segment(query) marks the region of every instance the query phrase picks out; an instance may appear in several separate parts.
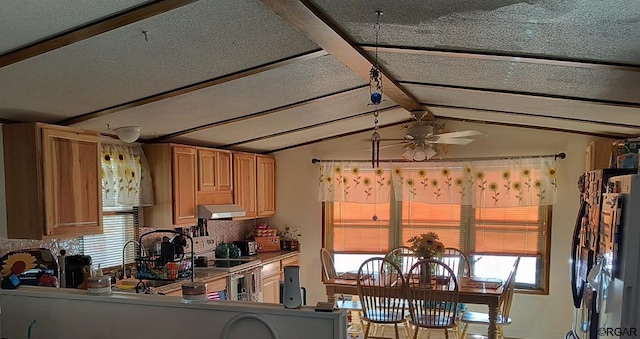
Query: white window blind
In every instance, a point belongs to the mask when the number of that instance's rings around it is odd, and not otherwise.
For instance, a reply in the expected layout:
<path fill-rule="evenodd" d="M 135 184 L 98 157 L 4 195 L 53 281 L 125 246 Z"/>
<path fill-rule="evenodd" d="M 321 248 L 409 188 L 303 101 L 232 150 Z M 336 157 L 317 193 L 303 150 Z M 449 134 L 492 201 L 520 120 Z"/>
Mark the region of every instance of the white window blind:
<path fill-rule="evenodd" d="M 103 210 L 103 234 L 82 237 L 82 244 L 85 255 L 91 255 L 93 264 L 100 264 L 102 268 L 122 266 L 123 245 L 130 240 L 135 240 L 135 228 L 138 224 L 139 220 L 138 215 L 139 211 L 138 208 L 124 207 L 105 207 Z M 126 249 L 125 263 L 130 263 L 134 260 L 137 249 L 137 245 L 131 243 Z"/>

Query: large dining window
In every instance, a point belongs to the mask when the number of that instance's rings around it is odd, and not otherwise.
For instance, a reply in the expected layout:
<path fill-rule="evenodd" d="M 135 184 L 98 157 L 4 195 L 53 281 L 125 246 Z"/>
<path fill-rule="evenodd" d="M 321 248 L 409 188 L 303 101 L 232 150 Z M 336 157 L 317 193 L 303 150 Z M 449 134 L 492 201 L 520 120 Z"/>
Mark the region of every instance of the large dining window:
<path fill-rule="evenodd" d="M 549 272 L 549 249 L 552 201 L 557 186 L 554 167 L 527 162 L 521 166 L 506 167 L 502 164 L 437 164 L 433 167 L 405 167 L 401 164 L 391 164 L 388 169 L 370 169 L 348 164 L 322 171 L 321 181 L 324 185 L 331 184 L 330 190 L 320 191 L 325 210 L 324 245 L 335 253 L 335 266 L 338 271 L 356 271 L 361 262 L 367 258 L 384 254 L 394 247 L 406 245 L 410 237 L 431 231 L 437 233 L 445 246 L 458 248 L 469 254 L 473 273 L 478 276 L 497 276 L 501 267 L 511 269 L 502 262 L 512 262 L 515 256 L 521 257 L 516 282 L 519 289 L 546 292 Z"/>

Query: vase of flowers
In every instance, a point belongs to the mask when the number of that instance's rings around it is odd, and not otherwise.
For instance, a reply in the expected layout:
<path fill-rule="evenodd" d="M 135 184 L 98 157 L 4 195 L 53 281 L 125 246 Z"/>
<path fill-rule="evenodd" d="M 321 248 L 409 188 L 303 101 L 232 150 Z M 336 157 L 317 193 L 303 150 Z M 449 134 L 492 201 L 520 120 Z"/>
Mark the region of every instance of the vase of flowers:
<path fill-rule="evenodd" d="M 428 232 L 428 233 L 415 236 L 409 239 L 408 242 L 410 244 L 409 248 L 413 251 L 416 256 L 422 259 L 428 259 L 430 258 L 437 259 L 444 254 L 445 248 L 444 244 L 439 241 L 439 236 L 434 232 Z M 421 270 L 419 280 L 423 283 L 430 285 L 431 279 L 431 275 L 437 273 L 432 271 L 435 267 Z"/>
<path fill-rule="evenodd" d="M 303 235 L 298 231 L 297 227 L 292 227 L 286 226 L 284 231 L 279 231 L 278 234 L 280 236 L 281 244 L 281 250 L 300 250 L 299 242 L 298 238 Z"/>

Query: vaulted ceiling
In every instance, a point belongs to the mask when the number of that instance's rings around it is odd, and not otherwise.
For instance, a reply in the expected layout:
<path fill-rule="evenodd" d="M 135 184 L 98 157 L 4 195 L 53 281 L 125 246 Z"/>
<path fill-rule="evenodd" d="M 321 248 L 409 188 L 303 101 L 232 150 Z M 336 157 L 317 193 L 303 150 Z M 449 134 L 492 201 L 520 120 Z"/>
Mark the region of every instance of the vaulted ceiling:
<path fill-rule="evenodd" d="M 438 121 L 476 122 L 622 138 L 640 135 L 640 2 L 636 0 L 490 0 L 484 1 L 438 0 L 359 1 L 351 0 L 239 0 L 235 1 L 193 0 L 166 0 L 160 1 L 0 0 L 0 122 L 39 121 L 112 133 L 110 129 L 130 125 L 142 126 L 142 141 L 179 142 L 266 153 L 373 129 L 373 107 L 369 99 L 369 71 L 376 58 L 383 73 L 384 100 L 379 107 L 379 125 L 389 126 L 410 121 L 409 111 L 426 110 Z M 376 45 L 376 11 L 382 11 Z"/>

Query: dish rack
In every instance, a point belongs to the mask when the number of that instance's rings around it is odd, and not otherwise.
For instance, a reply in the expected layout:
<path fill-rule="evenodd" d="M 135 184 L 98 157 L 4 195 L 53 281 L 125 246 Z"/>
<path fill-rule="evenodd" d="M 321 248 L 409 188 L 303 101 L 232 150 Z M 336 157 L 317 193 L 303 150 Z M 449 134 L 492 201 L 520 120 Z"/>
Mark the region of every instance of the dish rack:
<path fill-rule="evenodd" d="M 174 281 L 183 278 L 191 277 L 191 281 L 194 281 L 194 267 L 193 262 L 194 258 L 193 247 L 193 239 L 187 235 L 176 231 L 168 230 L 156 230 L 140 235 L 140 243 L 143 244 L 143 238 L 154 233 L 171 233 L 177 235 L 181 235 L 188 239 L 191 243 L 191 252 L 189 257 L 185 257 L 185 253 L 182 253 L 179 258 L 172 260 L 163 260 L 160 256 L 152 255 L 136 258 L 135 260 L 137 268 L 137 279 Z"/>

